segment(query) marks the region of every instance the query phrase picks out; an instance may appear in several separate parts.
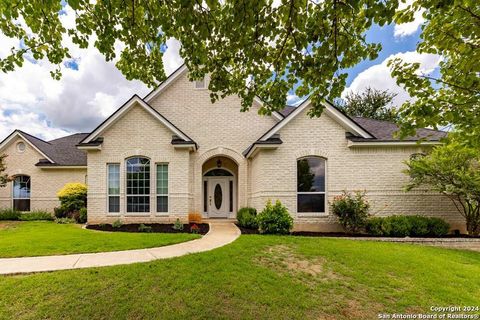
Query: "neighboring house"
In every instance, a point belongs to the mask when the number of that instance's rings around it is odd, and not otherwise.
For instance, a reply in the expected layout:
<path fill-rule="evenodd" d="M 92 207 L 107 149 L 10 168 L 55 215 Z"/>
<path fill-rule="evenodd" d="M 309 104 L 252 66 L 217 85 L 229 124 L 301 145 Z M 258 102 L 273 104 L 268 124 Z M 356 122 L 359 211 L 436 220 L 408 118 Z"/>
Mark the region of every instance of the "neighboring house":
<path fill-rule="evenodd" d="M 239 207 L 251 206 L 261 210 L 268 199 L 282 201 L 295 219 L 295 229 L 333 231 L 339 228 L 329 211 L 329 201 L 344 190 L 365 190 L 372 206 L 372 213 L 377 215 L 416 214 L 441 217 L 452 223 L 453 228 L 463 228 L 463 220 L 447 198 L 436 193 L 417 191 L 405 193 L 402 188 L 409 178 L 401 171 L 406 168 L 403 162 L 415 153 L 421 152 L 438 143 L 445 133 L 426 129 L 418 130 L 418 136 L 399 141 L 393 134 L 398 128 L 392 123 L 362 118 L 350 118 L 327 103 L 321 117 L 312 119 L 307 114 L 310 107 L 309 101 L 268 116 L 260 116 L 256 113 L 262 102 L 257 99 L 249 112 L 240 112 L 240 99 L 232 96 L 211 104 L 207 81 L 188 81 L 186 66 L 182 66 L 157 88 L 144 98 L 134 96 L 89 134 L 78 134 L 47 142 L 17 130 L 0 144 L 0 152 L 8 153 L 7 162 L 8 173 L 16 179 L 0 191 L 1 206 L 15 206 L 20 209 L 52 208 L 58 204 L 55 192 L 68 182 L 83 182 L 88 176 L 88 220 L 89 224 L 110 223 L 120 218 L 125 223 L 173 222 L 178 218 L 186 220 L 189 212 L 200 212 L 207 218 L 234 218 Z M 426 139 L 420 145 L 416 142 L 420 138 Z"/>

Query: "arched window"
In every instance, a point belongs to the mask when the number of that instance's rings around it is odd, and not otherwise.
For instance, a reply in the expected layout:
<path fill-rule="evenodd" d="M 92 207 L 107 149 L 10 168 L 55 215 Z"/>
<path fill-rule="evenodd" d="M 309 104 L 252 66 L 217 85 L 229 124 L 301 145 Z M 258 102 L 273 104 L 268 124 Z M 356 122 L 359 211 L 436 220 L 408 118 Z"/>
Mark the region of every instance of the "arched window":
<path fill-rule="evenodd" d="M 323 158 L 317 157 L 305 157 L 297 160 L 297 212 L 324 213 L 325 209 L 326 196 L 325 195 L 326 185 L 325 181 L 326 173 L 326 162 Z"/>
<path fill-rule="evenodd" d="M 31 182 L 30 177 L 25 175 L 16 176 L 13 182 L 13 209 L 20 211 L 30 211 L 30 204 Z"/>
<path fill-rule="evenodd" d="M 136 157 L 134 158 L 130 158 L 126 160 L 126 184 L 127 212 L 141 213 L 150 211 L 150 160 L 142 157 Z"/>

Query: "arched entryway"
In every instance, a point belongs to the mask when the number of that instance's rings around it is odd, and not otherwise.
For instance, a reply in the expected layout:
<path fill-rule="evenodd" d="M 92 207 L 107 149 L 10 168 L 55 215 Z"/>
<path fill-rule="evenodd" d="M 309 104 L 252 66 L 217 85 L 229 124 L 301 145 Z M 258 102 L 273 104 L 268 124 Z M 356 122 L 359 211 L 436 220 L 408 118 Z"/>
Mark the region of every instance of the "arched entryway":
<path fill-rule="evenodd" d="M 209 159 L 202 164 L 202 175 L 203 179 L 202 192 L 202 206 L 205 217 L 212 218 L 230 218 L 234 217 L 237 209 L 237 187 L 238 165 L 234 160 L 224 156 L 217 156 Z"/>

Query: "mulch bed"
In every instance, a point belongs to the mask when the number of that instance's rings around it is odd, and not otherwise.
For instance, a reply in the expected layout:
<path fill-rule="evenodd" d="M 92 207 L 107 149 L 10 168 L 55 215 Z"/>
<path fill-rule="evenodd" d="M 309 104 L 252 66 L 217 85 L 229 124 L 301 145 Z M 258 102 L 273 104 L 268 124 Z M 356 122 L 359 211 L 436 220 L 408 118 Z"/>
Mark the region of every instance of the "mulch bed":
<path fill-rule="evenodd" d="M 114 228 L 111 224 L 100 224 L 98 225 L 87 225 L 86 228 L 89 229 L 102 231 L 121 232 L 142 232 L 139 229 L 140 224 L 124 224 L 118 228 Z M 191 226 L 194 224 L 183 224 L 184 228 L 181 231 L 173 229 L 174 224 L 160 224 L 157 223 L 153 224 L 143 224 L 152 228 L 152 232 L 159 233 L 191 233 Z M 205 223 L 196 224 L 199 228 L 199 234 L 205 235 L 209 230 L 209 225 Z"/>
<path fill-rule="evenodd" d="M 242 235 L 243 234 L 260 234 L 258 230 L 256 229 L 249 229 L 242 227 L 236 223 L 236 225 L 240 230 Z"/>

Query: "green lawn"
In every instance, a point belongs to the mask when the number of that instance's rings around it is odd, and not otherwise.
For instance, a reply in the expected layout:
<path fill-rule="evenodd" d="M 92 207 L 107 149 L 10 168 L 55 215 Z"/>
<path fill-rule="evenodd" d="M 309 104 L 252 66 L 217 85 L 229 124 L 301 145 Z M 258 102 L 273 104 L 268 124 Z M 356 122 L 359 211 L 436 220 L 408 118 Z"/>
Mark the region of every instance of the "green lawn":
<path fill-rule="evenodd" d="M 212 251 L 171 259 L 131 265 L 16 276 L 0 277 L 0 319 L 193 319 L 375 319 L 380 312 L 429 312 L 430 306 L 477 305 L 480 300 L 480 253 L 402 244 L 284 236 L 253 236 L 242 236 L 232 244 Z"/>
<path fill-rule="evenodd" d="M 45 255 L 80 253 L 122 250 L 155 247 L 168 245 L 186 241 L 198 238 L 198 235 L 188 234 L 142 233 L 106 232 L 82 229 L 81 225 L 73 224 L 58 224 L 48 221 L 24 222 L 8 222 L 2 221 L 0 224 L 0 257 L 40 256 Z"/>

